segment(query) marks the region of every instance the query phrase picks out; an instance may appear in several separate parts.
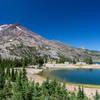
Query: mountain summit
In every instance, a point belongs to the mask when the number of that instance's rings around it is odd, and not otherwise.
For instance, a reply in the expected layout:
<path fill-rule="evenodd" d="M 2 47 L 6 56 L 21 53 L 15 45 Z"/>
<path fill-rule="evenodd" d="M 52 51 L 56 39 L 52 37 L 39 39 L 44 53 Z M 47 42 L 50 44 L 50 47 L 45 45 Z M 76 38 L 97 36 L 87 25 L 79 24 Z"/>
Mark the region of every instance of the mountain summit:
<path fill-rule="evenodd" d="M 65 44 L 55 40 L 48 40 L 44 38 L 38 34 L 31 31 L 25 28 L 19 24 L 7 24 L 0 26 L 0 54 L 2 58 L 15 58 L 15 57 L 19 58 L 27 56 L 32 57 L 37 56 L 35 55 L 40 56 L 47 56 L 51 58 L 58 58 L 64 56 L 62 57 L 71 58 L 79 57 L 80 59 L 84 59 L 86 57 L 92 57 L 94 61 L 98 61 L 100 57 L 100 52 L 96 51 L 92 51 L 85 49 L 80 48 L 76 48 L 72 46 Z"/>

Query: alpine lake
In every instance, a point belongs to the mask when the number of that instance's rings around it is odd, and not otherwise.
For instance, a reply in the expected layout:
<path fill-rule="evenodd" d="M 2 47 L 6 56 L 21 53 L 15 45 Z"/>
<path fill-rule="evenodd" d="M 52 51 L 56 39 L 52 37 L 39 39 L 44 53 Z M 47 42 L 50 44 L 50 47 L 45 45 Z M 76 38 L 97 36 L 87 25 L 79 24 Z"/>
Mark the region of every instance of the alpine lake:
<path fill-rule="evenodd" d="M 50 70 L 46 71 L 48 70 L 42 72 L 41 75 L 45 77 L 49 77 L 51 79 L 55 79 L 61 82 L 71 83 L 76 84 L 84 84 L 88 85 L 86 84 L 93 85 L 100 85 L 100 69 L 85 69 L 79 68 L 77 69 L 60 69 Z"/>

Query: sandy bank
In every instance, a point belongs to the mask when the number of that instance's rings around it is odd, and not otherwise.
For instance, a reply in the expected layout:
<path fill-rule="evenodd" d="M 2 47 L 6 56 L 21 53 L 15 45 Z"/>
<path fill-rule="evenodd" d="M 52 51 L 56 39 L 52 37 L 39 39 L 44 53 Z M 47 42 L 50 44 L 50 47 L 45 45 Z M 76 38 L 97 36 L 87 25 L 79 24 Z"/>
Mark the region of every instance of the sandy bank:
<path fill-rule="evenodd" d="M 100 69 L 100 65 L 98 64 L 94 64 L 90 65 L 86 64 L 87 65 L 82 65 L 70 64 L 45 64 L 45 67 L 50 69 L 53 68 L 59 68 L 57 69 L 62 68 L 87 68 Z"/>
<path fill-rule="evenodd" d="M 33 79 L 35 83 L 38 82 L 39 82 L 40 86 L 43 82 L 43 81 L 47 80 L 46 79 L 36 74 L 42 71 L 42 69 L 38 69 L 26 68 L 27 72 L 27 76 L 30 81 L 33 81 Z M 95 96 L 96 90 L 100 93 L 100 86 L 95 86 L 89 85 L 85 86 L 87 85 L 83 85 L 84 89 L 84 92 L 86 96 L 88 96 L 91 100 L 95 100 L 92 98 Z M 67 84 L 66 82 L 66 88 L 68 91 L 77 93 L 78 92 L 78 88 L 79 86 L 75 84 Z M 69 65 L 71 66 L 67 65 L 69 66 L 57 67 L 56 66 L 53 68 L 80 68 L 78 66 L 74 65 Z M 100 66 L 96 65 L 91 65 L 93 66 L 88 65 L 86 66 L 82 66 L 82 68 L 100 68 Z M 80 86 L 82 86 L 81 84 Z"/>
<path fill-rule="evenodd" d="M 54 68 L 58 69 L 67 68 L 72 68 L 70 69 L 75 68 L 87 68 L 100 69 L 100 65 L 76 65 L 68 64 L 70 65 L 62 64 L 50 64 L 47 66 L 46 67 L 50 69 L 56 69 Z M 43 81 L 47 80 L 46 79 L 36 74 L 42 71 L 44 69 L 36 69 L 30 68 L 26 68 L 27 74 L 27 78 L 28 76 L 29 81 L 33 81 L 34 79 L 35 84 L 37 81 L 40 85 L 44 82 Z M 84 86 L 84 92 L 86 96 L 88 96 L 91 100 L 95 100 L 92 98 L 95 96 L 96 90 L 100 93 L 100 86 L 89 86 L 91 85 L 87 86 L 89 85 L 85 86 L 84 84 L 83 88 Z M 78 92 L 78 88 L 79 86 L 75 84 L 67 84 L 66 82 L 66 88 L 68 91 L 77 93 Z M 81 84 L 80 86 L 82 86 Z"/>

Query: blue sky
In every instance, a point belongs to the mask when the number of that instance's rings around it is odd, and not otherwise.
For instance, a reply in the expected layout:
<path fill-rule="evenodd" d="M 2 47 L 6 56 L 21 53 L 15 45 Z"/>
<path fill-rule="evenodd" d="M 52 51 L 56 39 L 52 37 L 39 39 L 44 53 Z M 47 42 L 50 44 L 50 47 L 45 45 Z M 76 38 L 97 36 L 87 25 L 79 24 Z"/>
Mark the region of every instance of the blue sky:
<path fill-rule="evenodd" d="M 38 33 L 46 38 L 50 40 L 58 40 L 63 42 L 74 46 L 77 47 L 83 46 L 89 49 L 99 50 L 100 52 L 100 0 L 0 0 L 0 25 L 5 24 L 16 23 L 16 22 L 21 24 L 27 28 L 33 31 Z"/>

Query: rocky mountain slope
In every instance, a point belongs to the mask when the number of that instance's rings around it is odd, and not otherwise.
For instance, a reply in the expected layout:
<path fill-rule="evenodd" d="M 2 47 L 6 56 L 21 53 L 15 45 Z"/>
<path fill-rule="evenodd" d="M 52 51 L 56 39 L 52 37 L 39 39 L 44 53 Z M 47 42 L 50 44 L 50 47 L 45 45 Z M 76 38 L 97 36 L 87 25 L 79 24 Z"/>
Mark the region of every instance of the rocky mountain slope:
<path fill-rule="evenodd" d="M 69 58 L 80 57 L 78 58 L 82 59 L 86 57 L 91 57 L 94 59 L 92 60 L 98 61 L 100 58 L 100 52 L 98 51 L 93 51 L 81 48 L 76 48 L 72 46 L 62 43 L 58 41 L 52 40 L 48 40 L 37 34 L 25 28 L 19 24 L 7 24 L 0 26 L 0 54 L 2 58 L 15 58 L 15 57 L 19 58 L 27 56 L 34 57 L 35 55 L 40 56 L 47 56 L 51 58 L 58 58 L 62 56 Z"/>

